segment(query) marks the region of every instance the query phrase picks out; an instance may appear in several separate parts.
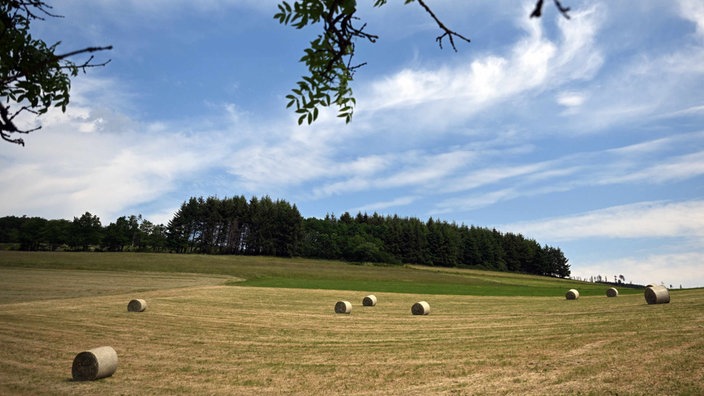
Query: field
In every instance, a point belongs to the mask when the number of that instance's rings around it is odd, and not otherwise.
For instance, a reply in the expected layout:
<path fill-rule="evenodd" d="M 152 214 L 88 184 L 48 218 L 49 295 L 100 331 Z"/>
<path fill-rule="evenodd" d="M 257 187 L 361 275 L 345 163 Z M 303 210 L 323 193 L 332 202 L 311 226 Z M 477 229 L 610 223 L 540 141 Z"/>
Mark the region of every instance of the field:
<path fill-rule="evenodd" d="M 622 290 L 618 298 L 605 298 L 603 285 L 581 284 L 563 280 L 475 271 L 359 266 L 336 263 L 276 259 L 162 255 L 32 253 L 0 252 L 0 394 L 104 394 L 108 395 L 177 394 L 249 395 L 286 394 L 415 395 L 438 394 L 595 394 L 663 394 L 704 395 L 704 289 L 673 290 L 671 304 L 647 305 L 640 290 Z M 119 355 L 119 367 L 113 376 L 96 381 L 76 382 L 71 379 L 71 363 L 77 352 L 104 345 L 112 346 Z M 431 304 L 430 316 L 412 316 L 410 306 L 422 299 Z M 148 300 L 148 309 L 141 313 L 127 312 L 127 304 L 133 297 Z M 353 303 L 351 315 L 334 314 L 334 304 L 343 299 Z M 566 289 L 577 286 L 583 296 L 572 302 L 563 298 Z M 379 298 L 377 307 L 362 307 L 361 299 L 371 292 Z M 444 283 L 450 294 L 437 292 Z"/>

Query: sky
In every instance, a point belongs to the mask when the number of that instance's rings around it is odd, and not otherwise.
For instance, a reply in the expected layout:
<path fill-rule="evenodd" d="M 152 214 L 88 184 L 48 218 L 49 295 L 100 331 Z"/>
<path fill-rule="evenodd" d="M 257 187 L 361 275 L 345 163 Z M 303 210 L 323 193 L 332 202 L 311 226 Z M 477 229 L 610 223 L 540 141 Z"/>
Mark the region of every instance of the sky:
<path fill-rule="evenodd" d="M 704 3 L 699 0 L 660 1 L 656 0 L 562 0 L 572 10 L 567 21 L 546 1 L 542 19 L 529 19 L 533 0 L 426 0 L 444 24 L 470 38 L 472 43 L 457 42 L 457 52 L 434 41 L 441 31 L 419 4 L 396 1 L 375 9 L 370 1 L 359 1 L 359 14 L 368 32 L 381 36 L 377 43 L 357 42 L 354 61 L 367 64 L 357 71 L 352 87 L 358 104 L 351 124 L 337 118 L 334 109 L 323 111 L 315 124 L 299 126 L 285 98 L 305 71 L 298 59 L 317 32 L 316 27 L 297 30 L 274 21 L 277 0 L 94 0 L 48 1 L 63 18 L 49 18 L 34 25 L 32 33 L 66 52 L 87 46 L 114 45 L 113 51 L 96 54 L 96 61 L 111 60 L 106 67 L 91 69 L 73 79 L 69 109 L 19 121 L 28 126 L 42 125 L 42 129 L 25 137 L 26 147 L 0 144 L 0 214 L 70 220 L 88 211 L 107 225 L 123 215 L 139 214 L 153 222 L 166 224 L 183 202 L 192 197 L 268 196 L 295 204 L 305 218 L 361 212 L 439 220 L 521 234 L 542 244 L 562 248 L 576 277 L 625 275 L 626 282 L 663 284 L 674 287 L 704 287 Z"/>

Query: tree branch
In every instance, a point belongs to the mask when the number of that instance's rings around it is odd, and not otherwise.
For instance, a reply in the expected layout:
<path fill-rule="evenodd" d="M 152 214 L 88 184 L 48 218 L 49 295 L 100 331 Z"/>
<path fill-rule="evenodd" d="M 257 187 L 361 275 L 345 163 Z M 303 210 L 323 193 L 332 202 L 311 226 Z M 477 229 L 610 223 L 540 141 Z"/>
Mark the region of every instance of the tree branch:
<path fill-rule="evenodd" d="M 472 40 L 446 27 L 444 24 L 425 3 L 423 0 L 418 0 L 418 2 L 432 18 L 436 22 L 439 27 L 445 33 L 435 38 L 442 50 L 442 40 L 447 37 L 454 51 L 457 52 L 457 49 L 454 41 L 454 37 L 460 38 L 468 43 Z"/>
<path fill-rule="evenodd" d="M 0 136 L 5 141 L 23 146 L 25 145 L 23 138 L 12 138 L 10 133 L 15 133 L 28 134 L 37 130 L 41 129 L 41 126 L 30 130 L 21 130 L 14 124 L 13 120 L 25 107 L 24 107 L 10 117 L 9 112 L 9 108 L 2 104 L 0 104 Z"/>
<path fill-rule="evenodd" d="M 534 9 L 529 16 L 532 18 L 540 18 L 542 15 L 542 9 L 544 0 L 537 0 L 536 5 Z M 559 11 L 566 19 L 571 19 L 568 13 L 571 8 L 562 6 L 559 0 L 554 0 L 554 4 Z"/>
<path fill-rule="evenodd" d="M 84 53 L 90 53 L 107 50 L 112 50 L 114 46 L 110 45 L 109 46 L 101 47 L 89 47 L 79 50 L 72 51 L 61 55 L 55 55 L 57 61 L 58 60 L 62 60 L 66 58 Z"/>
<path fill-rule="evenodd" d="M 378 36 L 367 33 L 363 31 L 367 24 L 363 24 L 361 28 L 355 28 L 352 24 L 352 20 L 357 19 L 351 14 L 342 13 L 335 15 L 341 1 L 337 0 L 332 4 L 328 13 L 324 18 L 324 37 L 328 38 L 328 51 L 333 55 L 320 77 L 332 82 L 335 77 L 329 77 L 330 72 L 334 69 L 334 65 L 344 57 L 349 56 L 346 66 L 347 71 L 351 71 L 362 66 L 362 65 L 351 66 L 354 53 L 354 38 L 363 38 L 368 40 L 373 43 L 378 39 Z"/>
<path fill-rule="evenodd" d="M 23 129 L 15 124 L 15 120 L 21 113 L 28 112 L 38 117 L 53 107 L 60 107 L 64 112 L 69 102 L 70 78 L 77 75 L 79 70 L 107 65 L 111 60 L 100 63 L 94 63 L 94 56 L 90 55 L 87 60 L 80 63 L 72 62 L 69 58 L 83 54 L 91 54 L 98 51 L 111 50 L 113 46 L 89 47 L 61 54 L 54 54 L 58 43 L 49 47 L 44 41 L 31 38 L 30 25 L 33 20 L 43 21 L 48 17 L 62 18 L 53 13 L 51 5 L 46 4 L 45 0 L 4 0 L 0 16 L 0 21 L 3 26 L 0 37 L 3 41 L 0 52 L 3 62 L 3 74 L 0 78 L 0 94 L 3 100 L 0 104 L 0 139 L 24 146 L 24 139 L 15 138 L 16 134 L 28 134 L 41 128 Z M 10 109 L 14 104 L 19 110 Z"/>
<path fill-rule="evenodd" d="M 57 18 L 63 18 L 63 16 L 54 14 L 48 10 L 53 8 L 52 6 L 47 4 L 42 0 L 23 0 L 21 1 L 17 1 L 17 7 L 19 12 L 19 8 L 24 10 L 25 14 L 28 18 L 35 19 L 44 20 L 44 17 L 36 14 L 32 11 L 31 6 L 39 10 L 47 16 Z"/>

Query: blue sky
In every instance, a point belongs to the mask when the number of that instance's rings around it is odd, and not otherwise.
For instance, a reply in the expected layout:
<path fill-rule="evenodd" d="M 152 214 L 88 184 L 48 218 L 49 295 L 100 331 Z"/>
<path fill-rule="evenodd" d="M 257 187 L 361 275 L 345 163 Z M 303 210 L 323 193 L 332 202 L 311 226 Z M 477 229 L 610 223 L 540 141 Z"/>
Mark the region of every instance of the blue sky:
<path fill-rule="evenodd" d="M 627 281 L 689 287 L 704 285 L 704 3 L 698 0 L 660 1 L 562 1 L 573 9 L 571 21 L 560 17 L 548 1 L 542 19 L 527 18 L 534 1 L 427 1 L 444 23 L 472 39 L 472 44 L 458 43 L 458 52 L 436 47 L 437 26 L 417 4 L 404 5 L 398 0 L 374 10 L 370 1 L 360 1 L 360 10 L 369 31 L 382 37 L 376 44 L 358 42 L 356 60 L 368 63 L 356 75 L 353 87 L 359 106 L 349 126 L 326 110 L 313 126 L 297 126 L 295 114 L 285 108 L 285 97 L 304 71 L 297 61 L 317 30 L 280 26 L 274 19 L 276 0 L 135 0 L 69 1 L 55 2 L 55 12 L 65 17 L 37 24 L 34 34 L 50 42 L 61 40 L 66 51 L 88 46 L 113 44 L 114 50 L 97 57 L 113 59 L 107 67 L 92 70 L 73 79 L 71 104 L 67 113 L 53 112 L 40 119 L 44 129 L 25 138 L 26 148 L 5 144 L 0 149 L 0 215 L 23 215 L 70 219 L 90 210 L 106 225 L 122 215 L 139 214 L 156 223 L 166 223 L 182 202 L 192 196 L 269 196 L 296 204 L 304 217 L 363 212 L 438 219 L 518 233 L 564 250 L 576 277 L 625 275 Z"/>

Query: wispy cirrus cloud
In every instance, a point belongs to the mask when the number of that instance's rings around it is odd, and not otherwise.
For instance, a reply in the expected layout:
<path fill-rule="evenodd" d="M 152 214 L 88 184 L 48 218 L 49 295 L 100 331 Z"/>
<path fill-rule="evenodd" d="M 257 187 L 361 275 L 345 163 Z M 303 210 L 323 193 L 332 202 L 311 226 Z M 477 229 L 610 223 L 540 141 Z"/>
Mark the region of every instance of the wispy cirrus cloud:
<path fill-rule="evenodd" d="M 579 267 L 573 270 L 573 276 L 588 279 L 592 276 L 598 275 L 605 276 L 610 280 L 612 276 L 622 274 L 626 277 L 626 282 L 644 285 L 649 284 L 663 284 L 667 287 L 677 288 L 682 287 L 700 287 L 704 282 L 704 272 L 698 264 L 704 262 L 704 252 L 687 252 L 681 253 L 654 254 L 643 256 L 628 256 L 619 258 L 580 263 Z"/>
<path fill-rule="evenodd" d="M 704 235 L 704 200 L 691 200 L 679 202 L 641 202 L 611 207 L 579 214 L 534 221 L 514 223 L 505 225 L 506 229 L 516 230 L 545 240 L 564 241 L 591 238 L 700 238 Z"/>
<path fill-rule="evenodd" d="M 352 213 L 367 213 L 383 211 L 389 208 L 396 208 L 405 206 L 413 204 L 417 200 L 417 196 L 402 196 L 389 201 L 383 201 L 373 202 L 361 207 L 353 208 L 349 210 Z"/>
<path fill-rule="evenodd" d="M 315 188 L 314 193 L 317 198 L 340 194 L 357 192 L 367 190 L 387 190 L 397 188 L 419 188 L 423 186 L 437 184 L 459 170 L 464 168 L 476 158 L 476 153 L 470 151 L 458 150 L 439 153 L 430 153 L 419 150 L 415 151 L 356 159 L 352 164 L 361 164 L 371 162 L 374 166 L 352 166 L 344 164 L 339 165 L 335 180 Z"/>
<path fill-rule="evenodd" d="M 541 21 L 523 17 L 514 21 L 523 28 L 524 34 L 506 54 L 490 53 L 479 57 L 473 56 L 470 62 L 437 68 L 405 68 L 392 75 L 372 83 L 368 90 L 364 88 L 359 113 L 362 118 L 367 111 L 369 116 L 382 121 L 390 115 L 397 118 L 398 111 L 412 113 L 410 120 L 423 128 L 432 125 L 437 129 L 474 116 L 490 107 L 499 105 L 509 100 L 515 103 L 517 97 L 535 94 L 573 81 L 592 78 L 602 65 L 604 58 L 593 41 L 603 16 L 597 5 L 588 9 L 577 11 L 577 23 L 557 23 L 562 35 L 554 42 L 543 32 Z"/>
<path fill-rule="evenodd" d="M 521 158 L 512 158 L 510 163 L 499 163 L 495 157 L 481 157 L 470 167 L 464 168 L 441 181 L 442 187 L 437 190 L 446 194 L 461 195 L 439 200 L 435 205 L 433 213 L 446 213 L 456 210 L 470 211 L 505 201 L 598 186 L 650 185 L 671 183 L 694 179 L 704 175 L 704 150 L 700 147 L 704 134 L 699 132 L 638 142 L 634 144 L 600 151 L 571 153 L 557 158 L 536 162 Z"/>

